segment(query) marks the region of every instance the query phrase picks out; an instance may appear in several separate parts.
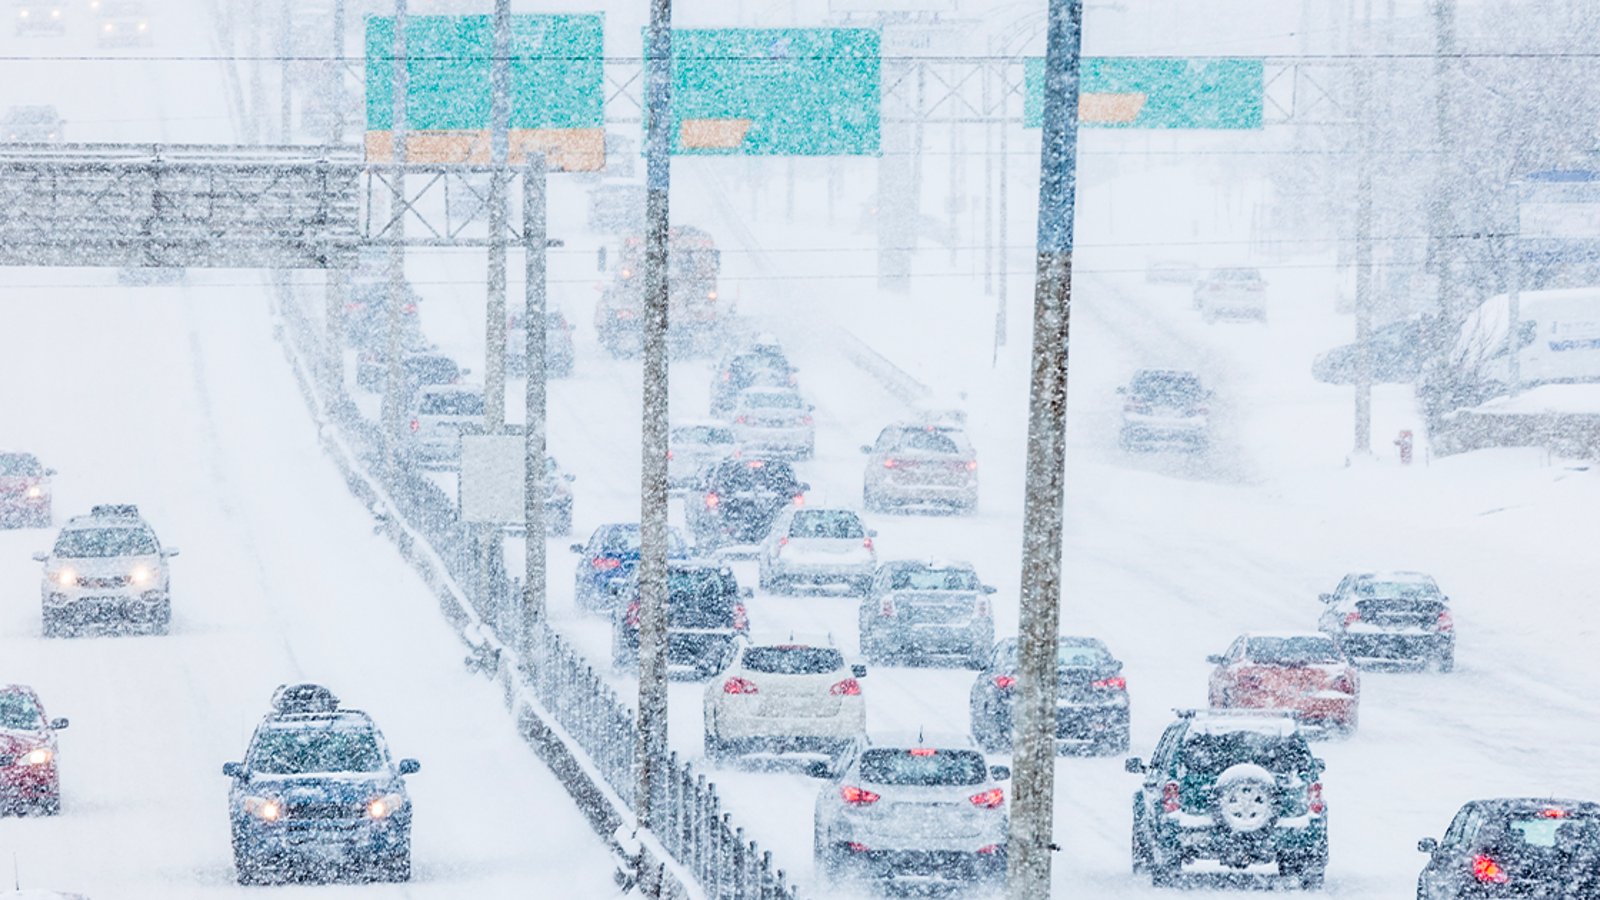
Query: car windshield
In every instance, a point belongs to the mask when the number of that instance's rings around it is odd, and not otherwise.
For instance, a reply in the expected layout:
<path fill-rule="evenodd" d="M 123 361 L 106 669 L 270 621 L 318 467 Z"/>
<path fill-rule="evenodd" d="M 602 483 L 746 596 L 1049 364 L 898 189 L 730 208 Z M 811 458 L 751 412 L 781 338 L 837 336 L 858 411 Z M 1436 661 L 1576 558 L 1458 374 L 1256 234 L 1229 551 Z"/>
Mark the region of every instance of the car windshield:
<path fill-rule="evenodd" d="M 251 757 L 251 770 L 261 773 L 290 775 L 312 773 L 351 772 L 372 772 L 380 770 L 385 762 L 375 734 L 371 730 L 359 728 L 267 728 L 260 733 Z"/>
<path fill-rule="evenodd" d="M 53 551 L 56 556 L 77 558 L 152 555 L 159 551 L 154 535 L 147 529 L 136 527 L 107 527 L 103 528 L 79 528 L 63 529 L 57 540 Z"/>
<path fill-rule="evenodd" d="M 1183 745 L 1182 763 L 1189 773 L 1214 776 L 1237 764 L 1246 763 L 1256 764 L 1276 774 L 1284 774 L 1308 771 L 1311 764 L 1310 751 L 1304 740 L 1260 731 L 1240 730 L 1188 736 Z"/>
<path fill-rule="evenodd" d="M 838 649 L 792 645 L 779 645 L 749 648 L 745 651 L 742 658 L 743 667 L 752 672 L 790 675 L 821 674 L 841 670 L 844 664 L 843 657 Z"/>
<path fill-rule="evenodd" d="M 738 596 L 737 583 L 731 572 L 717 568 L 669 568 L 668 579 L 668 605 L 678 611 L 696 610 L 719 617 L 732 615 L 732 607 Z"/>
<path fill-rule="evenodd" d="M 983 782 L 987 775 L 983 754 L 969 750 L 946 750 L 919 747 L 906 749 L 869 749 L 862 754 L 860 767 L 862 780 L 878 784 L 918 786 L 953 785 L 975 785 Z"/>
<path fill-rule="evenodd" d="M 795 513 L 790 525 L 789 536 L 795 538 L 838 539 L 864 539 L 865 533 L 860 521 L 853 512 L 837 510 L 803 510 Z"/>
<path fill-rule="evenodd" d="M 805 404 L 797 393 L 761 391 L 747 393 L 742 396 L 741 401 L 744 406 L 750 408 L 773 409 L 800 409 Z"/>
<path fill-rule="evenodd" d="M 751 460 L 746 462 L 723 466 L 718 471 L 714 482 L 723 490 L 736 491 L 765 490 L 786 493 L 794 489 L 795 481 L 792 470 L 786 463 L 764 460 Z"/>
<path fill-rule="evenodd" d="M 1364 599 L 1435 599 L 1439 592 L 1437 586 L 1430 581 L 1390 580 L 1369 579 L 1358 582 L 1355 586 L 1356 595 Z"/>
<path fill-rule="evenodd" d="M 479 416 L 484 414 L 486 407 L 484 395 L 467 392 L 451 392 L 425 394 L 420 400 L 419 413 L 423 415 L 468 416 Z"/>
<path fill-rule="evenodd" d="M 919 451 L 944 454 L 955 454 L 960 452 L 957 442 L 942 430 L 930 427 L 922 429 L 910 428 L 900 430 L 893 444 L 894 449 Z"/>
<path fill-rule="evenodd" d="M 1097 641 L 1087 641 L 1082 638 L 1058 641 L 1057 656 L 1057 667 L 1062 668 L 1096 668 L 1112 661 L 1111 653 Z M 1014 641 L 1008 640 L 1002 647 L 1000 655 L 1003 668 L 1015 669 L 1018 663 L 1018 644 Z"/>
<path fill-rule="evenodd" d="M 1246 656 L 1249 662 L 1268 665 L 1284 665 L 1288 666 L 1337 663 L 1341 661 L 1339 650 L 1332 640 L 1324 636 L 1307 635 L 1287 637 L 1254 637 L 1247 639 Z"/>
<path fill-rule="evenodd" d="M 918 567 L 896 569 L 889 584 L 892 590 L 930 591 L 948 590 L 957 591 L 977 591 L 981 585 L 974 570 L 961 568 L 944 568 Z"/>
<path fill-rule="evenodd" d="M 718 426 L 685 426 L 672 430 L 671 441 L 676 444 L 698 444 L 702 445 L 723 444 L 733 444 L 736 440 L 731 430 L 727 428 Z"/>
<path fill-rule="evenodd" d="M 1491 826 L 1484 835 L 1484 843 L 1500 852 L 1536 854 L 1554 852 L 1586 851 L 1592 853 L 1600 850 L 1600 817 L 1553 807 L 1545 810 L 1517 813 Z"/>
<path fill-rule="evenodd" d="M 41 469 L 36 458 L 28 454 L 5 453 L 0 455 L 0 477 L 37 476 L 41 474 Z"/>
<path fill-rule="evenodd" d="M 1203 393 L 1198 380 L 1195 376 L 1184 373 L 1140 373 L 1133 380 L 1130 387 L 1131 393 L 1139 397 L 1166 400 L 1174 402 L 1187 402 L 1196 399 Z"/>
<path fill-rule="evenodd" d="M 37 704 L 30 695 L 15 691 L 0 693 L 0 729 L 15 731 L 39 731 L 42 724 L 42 716 Z"/>

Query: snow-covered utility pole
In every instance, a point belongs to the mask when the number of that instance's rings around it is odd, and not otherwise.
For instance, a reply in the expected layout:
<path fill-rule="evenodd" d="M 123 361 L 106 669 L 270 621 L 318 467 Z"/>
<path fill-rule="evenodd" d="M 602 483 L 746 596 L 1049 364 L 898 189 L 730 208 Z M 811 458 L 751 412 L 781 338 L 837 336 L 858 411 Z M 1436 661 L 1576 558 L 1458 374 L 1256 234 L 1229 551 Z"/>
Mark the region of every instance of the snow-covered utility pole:
<path fill-rule="evenodd" d="M 546 163 L 543 154 L 529 152 L 524 174 L 523 197 L 523 240 L 525 256 L 525 305 L 523 318 L 530 333 L 525 349 L 525 561 L 519 649 L 526 655 L 531 652 L 533 630 L 546 614 L 546 546 L 545 499 L 548 490 L 546 452 L 546 341 L 530 337 L 544 332 L 547 301 L 547 250 Z"/>
<path fill-rule="evenodd" d="M 1050 896 L 1056 718 L 1056 666 L 1060 609 L 1069 322 L 1075 199 L 1082 0 L 1051 0 L 1046 54 L 1030 401 L 1028 434 L 1019 627 L 1018 706 L 1012 790 L 1014 801 L 1008 845 L 1007 893 L 1010 900 L 1030 900 Z"/>
<path fill-rule="evenodd" d="M 290 6 L 291 0 L 279 0 L 280 16 L 278 34 L 278 52 L 280 64 L 280 139 L 283 144 L 292 143 L 291 57 L 293 52 L 291 48 L 292 41 L 291 34 L 292 22 Z"/>
<path fill-rule="evenodd" d="M 348 299 L 349 283 L 347 270 L 339 268 L 326 269 L 325 318 L 328 350 L 324 361 L 328 403 L 332 407 L 342 401 L 344 372 L 343 357 L 344 307 Z M 342 57 L 344 45 L 345 13 L 345 0 L 335 0 L 332 13 L 332 52 L 328 72 L 327 87 L 331 95 L 334 109 L 329 145 L 337 147 L 343 143 L 344 124 L 344 74 Z"/>
<path fill-rule="evenodd" d="M 1373 364 L 1372 351 L 1372 249 L 1373 191 L 1372 150 L 1375 109 L 1372 96 L 1371 66 L 1357 65 L 1353 74 L 1357 113 L 1358 171 L 1356 229 L 1355 309 L 1357 356 L 1355 391 L 1354 453 L 1363 456 L 1371 454 L 1371 427 Z M 1361 45 L 1369 48 L 1375 45 L 1371 38 L 1371 0 L 1365 0 Z"/>
<path fill-rule="evenodd" d="M 1430 336 L 1430 355 L 1442 354 L 1448 331 L 1461 320 L 1461 305 L 1454 271 L 1457 224 L 1453 194 L 1461 187 L 1454 180 L 1458 168 L 1451 77 L 1456 52 L 1455 27 L 1455 0 L 1432 0 L 1436 42 L 1434 65 L 1436 97 L 1436 138 L 1439 162 L 1434 175 L 1432 204 L 1433 228 L 1439 311 L 1434 327 L 1439 332 Z"/>
<path fill-rule="evenodd" d="M 407 161 L 406 140 L 407 123 L 406 119 L 408 82 L 406 41 L 407 21 L 407 0 L 395 0 L 392 72 L 393 107 L 391 130 L 392 149 L 391 158 L 396 165 L 392 179 L 390 241 L 387 324 L 386 377 L 381 413 L 381 428 L 386 466 L 391 473 L 397 471 L 402 410 L 402 342 L 404 306 L 407 302 L 404 272 L 404 211 L 406 200 L 404 165 Z"/>
<path fill-rule="evenodd" d="M 642 336 L 643 387 L 641 511 L 641 556 L 639 566 L 639 688 L 637 730 L 635 810 L 640 829 L 655 827 L 654 794 L 664 774 L 667 756 L 666 617 L 667 585 L 667 487 L 668 367 L 667 363 L 669 186 L 670 176 L 671 0 L 651 0 L 646 46 L 646 218 Z M 644 866 L 641 852 L 640 885 L 646 897 L 661 895 L 653 867 Z"/>
<path fill-rule="evenodd" d="M 506 340 L 507 212 L 509 100 L 510 0 L 494 0 L 491 70 L 490 145 L 491 177 L 488 215 L 489 238 L 487 284 L 485 363 L 486 431 L 492 434 L 501 432 L 504 428 L 506 380 Z M 528 340 L 533 342 L 533 332 L 528 330 Z"/>

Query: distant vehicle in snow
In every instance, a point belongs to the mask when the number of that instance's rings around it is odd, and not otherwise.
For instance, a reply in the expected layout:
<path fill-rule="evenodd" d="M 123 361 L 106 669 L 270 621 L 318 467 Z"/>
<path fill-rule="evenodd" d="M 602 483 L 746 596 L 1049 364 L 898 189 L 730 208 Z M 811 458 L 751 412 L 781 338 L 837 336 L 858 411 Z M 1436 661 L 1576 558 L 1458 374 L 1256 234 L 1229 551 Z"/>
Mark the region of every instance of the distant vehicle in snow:
<path fill-rule="evenodd" d="M 1084 751 L 1097 755 L 1126 753 L 1129 747 L 1130 703 L 1122 662 L 1116 659 L 1102 641 L 1094 638 L 1064 636 L 1058 639 L 1056 666 L 1057 690 L 1055 735 L 1058 751 Z M 1019 662 L 1017 638 L 1001 639 L 971 687 L 969 706 L 972 733 L 977 743 L 990 753 L 1011 750 L 1016 720 L 1016 684 Z"/>
<path fill-rule="evenodd" d="M 1423 350 L 1423 321 L 1419 318 L 1410 318 L 1387 324 L 1374 329 L 1368 342 L 1371 356 L 1371 377 L 1374 383 L 1409 383 L 1417 378 L 1421 370 Z M 1322 382 L 1333 384 L 1354 384 L 1357 378 L 1362 348 L 1360 343 L 1351 343 L 1329 349 L 1316 357 L 1312 367 L 1313 377 Z"/>
<path fill-rule="evenodd" d="M 1474 800 L 1464 804 L 1441 839 L 1423 838 L 1416 847 L 1430 856 L 1418 878 L 1416 900 L 1464 900 L 1468 898 L 1513 897 L 1587 898 L 1600 896 L 1600 804 L 1587 801 L 1530 797 Z"/>
<path fill-rule="evenodd" d="M 545 364 L 547 378 L 565 378 L 571 376 L 575 362 L 575 347 L 572 335 L 573 327 L 561 311 L 552 309 L 545 314 Z M 527 330 L 520 314 L 512 314 L 507 317 L 506 348 L 506 372 L 514 377 L 526 374 Z"/>
<path fill-rule="evenodd" d="M 545 456 L 546 470 L 545 522 L 547 536 L 565 536 L 571 534 L 573 518 L 574 496 L 570 484 L 576 480 L 576 476 L 561 469 L 554 456 Z"/>
<path fill-rule="evenodd" d="M 1192 261 L 1169 259 L 1156 259 L 1147 263 L 1145 274 L 1146 281 L 1152 283 L 1164 283 L 1193 284 L 1199 277 L 1199 265 Z"/>
<path fill-rule="evenodd" d="M 41 590 L 44 637 L 63 636 L 87 628 L 113 632 L 138 631 L 153 634 L 167 634 L 171 620 L 170 558 L 179 554 L 177 548 L 161 546 L 152 528 L 133 505 L 101 505 L 92 507 L 88 515 L 73 516 L 62 528 L 51 551 L 35 553 L 32 558 L 44 564 Z"/>
<path fill-rule="evenodd" d="M 1227 870 L 1246 872 L 1252 866 L 1276 866 L 1272 873 L 1312 890 L 1321 889 L 1328 857 L 1327 808 L 1322 785 L 1323 761 L 1313 756 L 1291 713 L 1184 711 L 1165 730 L 1148 765 L 1136 756 L 1126 760 L 1126 770 L 1142 776 L 1142 786 L 1133 796 L 1132 871 L 1149 874 L 1155 886 L 1173 886 L 1184 873 L 1183 866 L 1203 860 L 1218 863 Z"/>
<path fill-rule="evenodd" d="M 861 452 L 867 456 L 863 482 L 863 507 L 871 513 L 912 506 L 934 506 L 960 513 L 975 513 L 978 503 L 978 465 L 976 454 L 962 427 L 940 420 L 910 420 L 889 425 L 882 430 L 873 444 L 861 446 Z"/>
<path fill-rule="evenodd" d="M 765 538 L 774 520 L 789 506 L 803 506 L 810 485 L 799 481 L 789 463 L 778 459 L 744 457 L 725 460 L 707 467 L 685 504 L 685 515 L 699 552 L 710 552 L 729 545 L 755 545 Z"/>
<path fill-rule="evenodd" d="M 153 44 L 149 14 L 144 4 L 127 0 L 102 0 L 96 10 L 98 14 L 97 33 L 99 46 L 107 48 L 149 46 Z"/>
<path fill-rule="evenodd" d="M 401 882 L 410 880 L 412 810 L 404 778 L 421 770 L 417 759 L 392 759 L 383 735 L 367 713 L 342 707 L 335 695 L 317 684 L 282 685 L 273 695 L 273 710 L 256 726 L 242 762 L 225 763 L 221 772 L 232 780 L 228 802 L 236 876 L 239 884 L 259 884 L 296 878 L 362 877 Z"/>
<path fill-rule="evenodd" d="M 1512 382 L 1512 357 L 1514 352 L 1518 383 L 1523 387 L 1554 383 L 1600 383 L 1600 286 L 1568 289 L 1522 292 L 1519 296 L 1518 320 L 1513 341 L 1509 333 L 1510 301 L 1504 294 L 1491 297 L 1466 317 L 1448 355 L 1449 364 L 1463 378 L 1477 382 L 1482 398 L 1508 393 Z"/>
<path fill-rule="evenodd" d="M 346 342 L 358 348 L 369 348 L 378 354 L 386 351 L 388 345 L 390 297 L 391 288 L 389 273 L 390 258 L 386 248 L 367 248 L 358 254 L 356 267 L 349 277 L 348 292 L 342 312 L 342 320 Z M 418 304 L 421 298 L 408 282 L 403 282 L 401 292 L 402 340 L 412 344 L 423 342 L 417 318 Z"/>
<path fill-rule="evenodd" d="M 1249 318 L 1265 321 L 1267 317 L 1265 282 L 1259 270 L 1251 267 L 1217 268 L 1194 283 L 1194 308 L 1200 311 L 1202 319 L 1209 323 L 1221 318 Z"/>
<path fill-rule="evenodd" d="M 0 452 L 0 528 L 21 526 L 39 528 L 48 527 L 52 521 L 52 499 L 51 476 L 56 474 L 55 470 L 43 466 L 34 454 L 22 452 Z"/>
<path fill-rule="evenodd" d="M 400 362 L 400 398 L 402 406 L 411 404 L 419 391 L 427 388 L 459 385 L 472 370 L 460 366 L 453 358 L 426 345 L 412 345 L 410 349 L 403 350 Z M 380 395 L 387 389 L 388 365 L 386 353 L 380 349 L 362 350 L 357 357 L 356 378 L 359 386 Z"/>
<path fill-rule="evenodd" d="M 730 425 L 739 444 L 752 454 L 804 459 L 814 457 L 815 441 L 814 406 L 810 404 L 795 390 L 788 388 L 752 387 L 739 393 L 730 412 Z"/>
<path fill-rule="evenodd" d="M 456 469 L 460 463 L 460 436 L 465 431 L 482 427 L 486 408 L 482 387 L 472 385 L 447 385 L 426 387 L 418 391 L 410 410 L 404 447 L 406 456 L 415 464 L 427 468 Z"/>
<path fill-rule="evenodd" d="M 667 632 L 667 661 L 669 673 L 685 673 L 705 679 L 723 670 L 732 658 L 736 639 L 748 633 L 749 623 L 746 603 L 752 592 L 740 587 L 731 568 L 720 563 L 700 560 L 673 560 L 668 563 Z M 639 650 L 639 602 L 637 584 L 622 587 L 620 601 L 612 607 L 612 663 L 619 668 L 631 668 L 637 665 Z"/>
<path fill-rule="evenodd" d="M 707 684 L 704 694 L 705 756 L 714 761 L 755 752 L 824 754 L 831 759 L 840 756 L 865 733 L 865 708 L 860 679 L 867 677 L 865 665 L 848 665 L 842 653 L 829 638 L 799 640 L 793 638 L 767 643 L 748 644 L 741 642 L 729 666 Z"/>
<path fill-rule="evenodd" d="M 637 585 L 637 568 L 641 553 L 639 523 L 614 523 L 597 526 L 586 543 L 570 544 L 571 551 L 579 556 L 575 574 L 574 600 L 578 609 L 589 612 L 608 612 L 618 593 Z M 679 530 L 668 527 L 668 559 L 686 559 L 689 555 L 688 545 Z"/>
<path fill-rule="evenodd" d="M 1359 666 L 1431 665 L 1445 673 L 1454 666 L 1455 633 L 1448 599 L 1431 576 L 1416 572 L 1369 572 L 1347 574 L 1332 592 L 1319 595 L 1326 608 L 1319 618 L 1318 629 L 1332 637 L 1345 655 Z"/>
<path fill-rule="evenodd" d="M 842 760 L 833 779 L 820 790 L 815 806 L 814 847 L 816 871 L 829 880 L 868 881 L 888 888 L 947 889 L 975 885 L 997 888 L 1003 883 L 1006 869 L 1008 826 L 1006 783 L 1012 774 L 1007 766 L 989 765 L 984 753 L 965 737 L 920 734 L 912 736 L 869 736 Z"/>
<path fill-rule="evenodd" d="M 1189 371 L 1162 369 L 1142 369 L 1135 372 L 1127 385 L 1116 389 L 1124 399 L 1118 445 L 1125 450 L 1144 450 L 1166 445 L 1177 445 L 1193 452 L 1204 452 L 1210 445 L 1210 403 L 1213 393 L 1202 386 L 1198 376 Z"/>
<path fill-rule="evenodd" d="M 679 352 L 704 352 L 732 315 L 731 304 L 719 294 L 720 252 L 709 233 L 691 226 L 673 226 L 668 233 L 669 342 Z M 616 279 L 604 288 L 595 310 L 595 327 L 601 343 L 614 357 L 637 354 L 642 336 L 644 237 L 636 234 L 621 242 Z"/>
<path fill-rule="evenodd" d="M 1352 735 L 1358 724 L 1360 684 L 1357 671 L 1328 635 L 1320 633 L 1279 633 L 1249 632 L 1236 639 L 1225 653 L 1206 657 L 1215 667 L 1209 680 L 1209 704 L 1216 709 L 1291 710 L 1298 715 L 1301 730 L 1309 736 L 1320 734 Z"/>
<path fill-rule="evenodd" d="M 981 668 L 988 662 L 994 642 L 993 610 L 989 597 L 996 589 L 981 582 L 971 563 L 925 559 L 888 561 L 879 567 L 858 610 L 860 651 L 871 662 L 924 661 L 954 655 L 971 668 Z"/>
<path fill-rule="evenodd" d="M 57 732 L 66 729 L 69 723 L 65 718 L 49 719 L 36 692 L 29 686 L 12 684 L 0 686 L 0 813 L 11 815 L 33 814 L 56 815 L 61 811 L 60 777 L 57 765 Z"/>
<path fill-rule="evenodd" d="M 24 105 L 10 107 L 0 122 L 0 132 L 6 142 L 37 143 L 57 143 L 62 141 L 64 122 L 53 105 Z"/>
<path fill-rule="evenodd" d="M 63 0 L 18 0 L 14 3 L 16 32 L 18 36 L 37 34 L 62 35 L 66 33 L 67 3 Z"/>
<path fill-rule="evenodd" d="M 787 593 L 800 586 L 815 587 L 842 583 L 851 593 L 865 595 L 870 589 L 878 564 L 873 539 L 878 532 L 867 528 L 853 509 L 790 507 L 779 514 L 762 543 L 758 557 L 760 585 L 763 590 Z"/>
<path fill-rule="evenodd" d="M 724 358 L 715 368 L 710 391 L 710 415 L 725 416 L 731 414 L 740 394 L 746 390 L 757 387 L 780 388 L 792 388 L 796 383 L 796 370 L 778 350 L 768 347 L 764 349 L 747 348 Z"/>
<path fill-rule="evenodd" d="M 706 466 L 730 457 L 741 456 L 742 452 L 733 430 L 726 422 L 715 420 L 679 422 L 669 429 L 668 472 L 668 486 L 672 489 L 684 489 L 693 486 Z"/>

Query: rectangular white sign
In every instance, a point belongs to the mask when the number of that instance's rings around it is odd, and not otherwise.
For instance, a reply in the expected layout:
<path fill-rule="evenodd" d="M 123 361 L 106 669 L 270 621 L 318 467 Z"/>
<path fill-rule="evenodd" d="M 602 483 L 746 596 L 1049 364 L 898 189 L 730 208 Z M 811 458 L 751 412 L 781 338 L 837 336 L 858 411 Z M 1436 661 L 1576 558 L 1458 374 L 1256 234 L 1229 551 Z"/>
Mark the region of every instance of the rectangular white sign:
<path fill-rule="evenodd" d="M 463 435 L 461 439 L 460 466 L 458 481 L 461 521 L 502 525 L 523 523 L 525 519 L 525 453 L 523 437 L 518 435 Z"/>

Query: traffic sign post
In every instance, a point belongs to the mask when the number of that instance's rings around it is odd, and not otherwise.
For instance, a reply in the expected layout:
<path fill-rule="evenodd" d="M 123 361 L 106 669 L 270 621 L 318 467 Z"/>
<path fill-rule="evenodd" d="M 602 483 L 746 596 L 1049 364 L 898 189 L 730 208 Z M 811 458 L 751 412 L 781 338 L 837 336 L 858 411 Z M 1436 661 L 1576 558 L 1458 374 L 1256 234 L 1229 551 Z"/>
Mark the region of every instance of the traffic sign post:
<path fill-rule="evenodd" d="M 1084 127 L 1154 129 L 1262 129 L 1265 88 L 1265 61 L 1258 58 L 1238 58 L 1195 60 L 1181 58 L 1105 57 L 1082 59 L 1082 91 L 1079 104 L 1079 123 Z M 1043 107 L 1045 60 L 1039 57 L 1025 59 L 1025 83 L 1024 126 L 1034 128 L 1041 127 Z"/>

